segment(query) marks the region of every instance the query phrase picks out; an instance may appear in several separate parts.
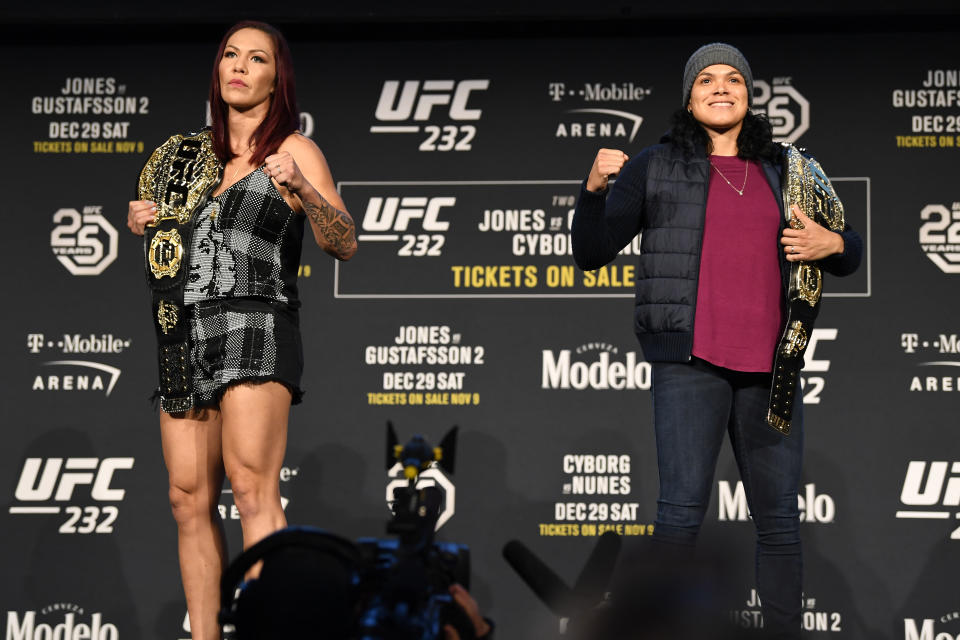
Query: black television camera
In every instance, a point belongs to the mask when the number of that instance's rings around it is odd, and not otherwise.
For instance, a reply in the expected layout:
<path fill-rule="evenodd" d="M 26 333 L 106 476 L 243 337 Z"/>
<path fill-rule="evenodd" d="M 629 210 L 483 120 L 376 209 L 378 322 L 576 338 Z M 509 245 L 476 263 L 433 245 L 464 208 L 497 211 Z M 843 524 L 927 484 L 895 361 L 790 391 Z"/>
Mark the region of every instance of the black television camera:
<path fill-rule="evenodd" d="M 240 555 L 222 575 L 220 624 L 235 626 L 237 640 L 274 640 L 300 638 L 322 638 L 352 640 L 442 640 L 445 624 L 453 625 L 462 640 L 472 640 L 475 636 L 473 624 L 448 591 L 455 582 L 469 589 L 469 550 L 465 545 L 433 541 L 443 496 L 435 486 L 417 487 L 420 474 L 435 464 L 448 474 L 454 471 L 457 427 L 453 428 L 435 449 L 419 434 L 400 446 L 392 425 L 388 423 L 386 464 L 388 471 L 400 462 L 407 483 L 393 489 L 392 517 L 388 522 L 386 531 L 396 537 L 388 539 L 364 538 L 354 542 L 313 527 L 290 527 L 272 534 Z M 258 578 L 241 584 L 247 571 L 262 559 L 263 564 Z"/>

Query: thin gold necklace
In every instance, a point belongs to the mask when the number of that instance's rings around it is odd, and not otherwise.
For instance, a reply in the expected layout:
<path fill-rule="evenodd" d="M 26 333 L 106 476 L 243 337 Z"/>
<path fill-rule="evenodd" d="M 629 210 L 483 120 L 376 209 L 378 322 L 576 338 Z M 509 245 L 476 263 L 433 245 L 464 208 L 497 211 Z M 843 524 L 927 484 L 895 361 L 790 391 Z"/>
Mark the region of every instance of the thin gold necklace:
<path fill-rule="evenodd" d="M 238 173 L 243 164 L 239 162 L 231 178 L 231 184 L 233 184 Z M 247 155 L 251 150 L 250 147 L 242 154 L 236 157 L 239 159 L 241 159 Z"/>
<path fill-rule="evenodd" d="M 733 185 L 721 171 L 711 162 L 710 163 L 714 169 L 728 185 L 742 197 L 744 192 L 748 176 L 749 162 L 745 162 L 745 174 L 743 184 L 739 189 Z"/>

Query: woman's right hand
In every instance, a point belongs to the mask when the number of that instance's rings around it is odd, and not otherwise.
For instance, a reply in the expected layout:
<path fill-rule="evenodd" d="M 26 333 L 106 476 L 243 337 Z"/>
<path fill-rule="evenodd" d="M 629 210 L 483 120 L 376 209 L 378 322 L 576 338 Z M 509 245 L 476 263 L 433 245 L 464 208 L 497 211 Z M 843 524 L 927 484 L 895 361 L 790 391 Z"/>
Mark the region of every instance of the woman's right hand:
<path fill-rule="evenodd" d="M 629 156 L 617 149 L 600 149 L 597 155 L 589 174 L 586 187 L 588 191 L 599 192 L 606 188 L 609 178 L 617 175 L 625 163 L 629 160 Z"/>
<path fill-rule="evenodd" d="M 142 200 L 140 201 L 130 201 L 128 205 L 128 220 L 127 225 L 132 232 L 137 235 L 143 235 L 146 224 L 153 221 L 156 215 L 156 203 L 151 201 Z"/>

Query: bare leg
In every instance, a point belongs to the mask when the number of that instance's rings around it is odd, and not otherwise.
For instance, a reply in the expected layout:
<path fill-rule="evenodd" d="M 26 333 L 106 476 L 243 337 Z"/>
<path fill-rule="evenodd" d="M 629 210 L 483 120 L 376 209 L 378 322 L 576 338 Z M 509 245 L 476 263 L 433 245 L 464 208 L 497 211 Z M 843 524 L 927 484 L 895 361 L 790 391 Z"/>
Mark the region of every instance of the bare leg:
<path fill-rule="evenodd" d="M 162 411 L 160 416 L 162 446 L 169 477 L 169 497 L 178 532 L 178 549 L 181 573 L 190 621 L 193 640 L 213 640 L 221 638 L 216 616 L 219 608 L 219 580 L 225 564 L 225 545 L 222 521 L 216 509 L 223 482 L 223 471 L 220 412 L 212 409 L 188 412 L 184 417 L 175 417 Z"/>
<path fill-rule="evenodd" d="M 286 526 L 286 520 L 281 505 L 279 489 L 279 475 L 285 452 L 291 395 L 288 389 L 280 383 L 268 382 L 260 384 L 243 384 L 230 387 L 224 395 L 221 404 L 223 424 L 223 463 L 233 490 L 234 499 L 240 515 L 245 549 L 272 533 Z"/>

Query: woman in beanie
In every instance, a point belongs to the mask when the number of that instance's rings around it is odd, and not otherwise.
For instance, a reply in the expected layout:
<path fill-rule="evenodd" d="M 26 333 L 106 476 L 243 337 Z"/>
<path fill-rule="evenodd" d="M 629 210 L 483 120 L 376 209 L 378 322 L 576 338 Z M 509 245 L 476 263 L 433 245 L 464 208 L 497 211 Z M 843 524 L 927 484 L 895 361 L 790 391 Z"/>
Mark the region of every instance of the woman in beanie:
<path fill-rule="evenodd" d="M 785 283 L 792 261 L 817 261 L 825 271 L 841 277 L 857 270 L 863 242 L 848 226 L 839 234 L 815 223 L 794 206 L 792 214 L 804 224 L 801 230 L 785 225 L 781 189 L 781 145 L 774 143 L 769 121 L 750 112 L 753 89 L 752 70 L 741 52 L 729 44 L 711 43 L 693 52 L 683 72 L 682 107 L 675 112 L 669 134 L 631 159 L 620 150 L 600 149 L 583 187 L 572 225 L 573 255 L 579 267 L 587 271 L 606 265 L 639 233 L 643 234 L 636 290 L 635 331 L 653 371 L 653 402 L 660 485 L 654 540 L 677 551 L 694 544 L 708 504 L 717 457 L 725 432 L 729 435 L 757 532 L 757 584 L 766 628 L 774 637 L 799 638 L 802 570 L 798 502 L 803 439 L 802 402 L 794 404 L 791 435 L 784 436 L 766 424 L 774 355 L 785 321 Z M 619 175 L 611 189 L 607 179 Z"/>

